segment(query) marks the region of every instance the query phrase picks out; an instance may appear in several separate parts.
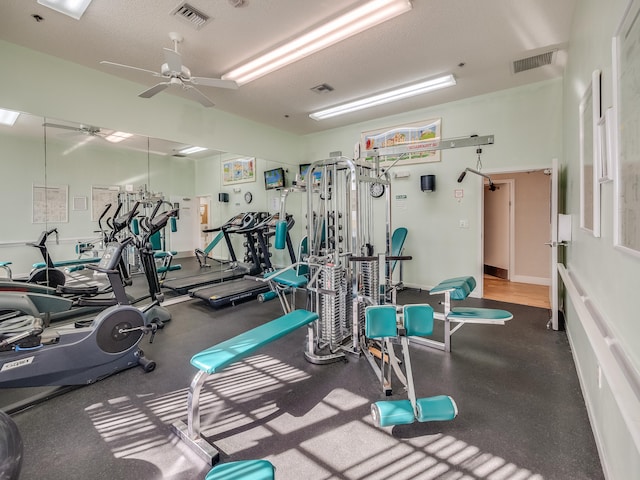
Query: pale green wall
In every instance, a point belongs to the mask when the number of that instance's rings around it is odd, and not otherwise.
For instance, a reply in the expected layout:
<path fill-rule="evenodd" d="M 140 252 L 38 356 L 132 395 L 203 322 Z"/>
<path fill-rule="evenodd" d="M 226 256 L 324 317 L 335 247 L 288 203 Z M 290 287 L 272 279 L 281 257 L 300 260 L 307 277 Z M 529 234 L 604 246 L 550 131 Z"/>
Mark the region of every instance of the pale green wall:
<path fill-rule="evenodd" d="M 628 0 L 599 1 L 595 0 L 577 1 L 564 84 L 564 160 L 567 178 L 566 199 L 567 211 L 572 217 L 572 241 L 566 252 L 566 265 L 580 283 L 585 293 L 593 302 L 636 369 L 640 371 L 640 348 L 637 341 L 640 336 L 637 308 L 633 299 L 637 294 L 638 279 L 640 272 L 640 259 L 621 252 L 613 247 L 613 204 L 614 186 L 612 182 L 603 184 L 601 196 L 601 239 L 579 228 L 580 209 L 579 160 L 579 103 L 595 69 L 602 69 L 602 110 L 613 105 L 612 55 L 612 40 Z M 567 329 L 570 336 L 595 432 L 599 440 L 601 455 L 610 479 L 640 478 L 640 455 L 623 421 L 611 387 L 605 379 L 600 389 L 597 380 L 598 362 L 582 327 L 570 302 L 566 302 Z"/>
<path fill-rule="evenodd" d="M 329 152 L 339 150 L 345 155 L 351 155 L 361 132 L 437 118 L 442 118 L 442 138 L 452 138 L 473 135 L 495 135 L 495 144 L 481 147 L 483 151 L 481 158 L 484 172 L 550 167 L 552 159 L 561 156 L 562 82 L 555 80 L 481 96 L 330 131 L 307 136 L 305 159 L 311 161 L 326 158 Z M 395 170 L 410 171 L 410 177 L 392 180 L 392 229 L 402 226 L 410 228 L 404 249 L 414 260 L 405 263 L 404 280 L 407 285 L 429 288 L 446 278 L 462 275 L 472 275 L 482 279 L 481 248 L 481 222 L 482 178 L 468 173 L 463 183 L 457 183 L 458 175 L 467 167 L 476 168 L 477 155 L 475 147 L 443 150 L 440 162 L 417 165 L 395 166 Z M 420 175 L 436 174 L 436 191 L 431 193 L 420 192 Z M 406 195 L 408 208 L 404 209 L 395 200 L 395 195 Z M 384 239 L 378 231 L 376 249 L 384 251 Z M 460 202 L 454 197 L 454 189 L 464 189 L 464 197 Z M 459 229 L 459 220 L 469 220 L 469 229 Z M 384 218 L 384 211 L 380 209 L 378 218 Z M 382 208 L 383 200 L 376 202 Z"/>

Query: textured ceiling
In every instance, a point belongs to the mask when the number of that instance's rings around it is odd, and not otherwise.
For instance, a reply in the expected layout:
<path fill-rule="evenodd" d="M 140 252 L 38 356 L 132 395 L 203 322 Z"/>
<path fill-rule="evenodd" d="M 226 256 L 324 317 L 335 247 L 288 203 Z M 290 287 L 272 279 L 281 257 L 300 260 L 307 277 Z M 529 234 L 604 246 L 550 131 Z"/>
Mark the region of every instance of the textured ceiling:
<path fill-rule="evenodd" d="M 562 76 L 575 0 L 413 0 L 413 10 L 392 20 L 234 90 L 201 86 L 200 90 L 215 102 L 215 108 L 297 134 L 305 134 Z M 1 0 L 0 5 L 0 38 L 7 41 L 139 83 L 141 92 L 156 83 L 158 79 L 144 72 L 119 69 L 99 64 L 103 60 L 158 71 L 163 61 L 162 47 L 173 47 L 168 32 L 178 32 L 185 38 L 179 47 L 184 63 L 196 77 L 218 77 L 235 66 L 350 7 L 364 3 L 360 0 L 247 0 L 244 7 L 234 8 L 228 0 L 189 0 L 189 4 L 213 18 L 200 30 L 169 14 L 181 3 L 174 0 L 93 0 L 83 17 L 78 21 L 37 4 L 35 0 Z M 319 122 L 307 117 L 311 112 L 443 73 L 454 73 L 459 84 L 445 90 Z M 551 50 L 558 49 L 554 64 L 512 74 L 511 62 Z M 330 84 L 335 90 L 328 93 L 316 93 L 309 89 L 322 83 Z M 160 94 L 183 94 L 180 89 L 171 88 Z M 40 15 L 44 20 L 36 23 L 33 14 Z"/>

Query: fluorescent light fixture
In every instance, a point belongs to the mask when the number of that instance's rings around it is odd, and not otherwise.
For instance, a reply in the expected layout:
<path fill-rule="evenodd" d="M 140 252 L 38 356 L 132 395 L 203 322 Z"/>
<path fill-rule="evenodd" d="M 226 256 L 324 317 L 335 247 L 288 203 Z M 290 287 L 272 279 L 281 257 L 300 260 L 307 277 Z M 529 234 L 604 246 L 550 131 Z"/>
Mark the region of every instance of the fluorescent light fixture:
<path fill-rule="evenodd" d="M 115 132 L 105 137 L 105 141 L 106 140 L 112 143 L 118 143 L 125 140 L 125 139 L 129 138 L 134 134 L 118 131 Z"/>
<path fill-rule="evenodd" d="M 222 79 L 235 81 L 239 86 L 247 83 L 341 41 L 347 38 L 408 11 L 412 8 L 411 0 L 372 0 L 285 44 L 223 75 Z"/>
<path fill-rule="evenodd" d="M 37 3 L 71 17 L 77 20 L 79 20 L 92 0 L 38 0 Z"/>
<path fill-rule="evenodd" d="M 180 154 L 184 154 L 187 155 L 200 152 L 206 150 L 207 150 L 207 148 L 195 146 L 185 148 L 179 151 Z"/>
<path fill-rule="evenodd" d="M 14 125 L 20 113 L 15 111 L 0 109 L 0 124 L 11 126 Z"/>
<path fill-rule="evenodd" d="M 456 81 L 453 75 L 448 75 L 424 81 L 383 93 L 378 94 L 365 98 L 327 109 L 313 113 L 309 115 L 312 119 L 321 120 L 360 110 L 379 105 L 430 92 L 436 90 L 456 85 Z"/>

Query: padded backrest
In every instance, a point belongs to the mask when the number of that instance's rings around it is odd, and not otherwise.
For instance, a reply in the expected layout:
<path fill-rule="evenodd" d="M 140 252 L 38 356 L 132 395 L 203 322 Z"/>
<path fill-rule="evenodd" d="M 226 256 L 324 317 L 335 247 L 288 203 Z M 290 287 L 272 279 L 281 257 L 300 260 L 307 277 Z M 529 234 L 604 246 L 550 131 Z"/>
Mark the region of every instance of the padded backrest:
<path fill-rule="evenodd" d="M 304 236 L 301 241 L 298 250 L 297 258 L 299 262 L 303 261 L 303 257 L 304 259 L 308 253 L 308 240 L 307 236 Z M 308 274 L 309 269 L 308 265 L 304 264 L 298 264 L 297 269 L 297 275 L 302 276 Z"/>
<path fill-rule="evenodd" d="M 434 314 L 434 310 L 429 304 L 415 304 L 413 305 L 405 305 L 403 308 L 403 313 L 404 325 L 407 336 L 427 336 L 433 334 Z"/>
<path fill-rule="evenodd" d="M 391 242 L 391 256 L 400 256 L 403 249 L 403 247 L 408 231 L 406 227 L 400 227 L 396 228 L 392 235 Z M 398 261 L 391 261 L 391 274 L 394 270 Z"/>
<path fill-rule="evenodd" d="M 149 238 L 149 241 L 151 245 L 153 250 L 162 250 L 162 246 L 161 235 L 159 231 L 155 233 Z"/>
<path fill-rule="evenodd" d="M 396 311 L 396 307 L 392 305 L 376 305 L 366 307 L 365 312 L 365 335 L 369 338 L 397 337 Z"/>

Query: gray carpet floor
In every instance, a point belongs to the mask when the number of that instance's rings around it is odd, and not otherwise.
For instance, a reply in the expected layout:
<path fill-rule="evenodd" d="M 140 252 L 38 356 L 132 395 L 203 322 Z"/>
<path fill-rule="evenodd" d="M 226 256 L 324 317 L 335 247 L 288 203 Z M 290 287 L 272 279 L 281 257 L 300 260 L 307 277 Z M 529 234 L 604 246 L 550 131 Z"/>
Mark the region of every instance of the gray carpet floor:
<path fill-rule="evenodd" d="M 363 357 L 348 356 L 347 360 L 323 366 L 307 363 L 302 352 L 306 329 L 296 331 L 206 381 L 202 398 L 202 425 L 205 435 L 221 451 L 221 461 L 263 458 L 275 464 L 277 480 L 374 479 L 482 479 L 497 480 L 584 479 L 595 480 L 604 478 L 566 334 L 547 330 L 548 311 L 542 309 L 470 298 L 466 304 L 508 309 L 515 317 L 504 326 L 466 325 L 454 334 L 451 354 L 418 345 L 410 348 L 418 397 L 445 394 L 453 396 L 460 412 L 455 420 L 377 428 L 370 417 L 370 403 L 385 398 L 371 367 Z M 187 388 L 196 370 L 188 363 L 193 354 L 283 314 L 277 301 L 262 304 L 255 301 L 215 310 L 199 299 L 168 306 L 173 318 L 149 345 L 147 337 L 141 343 L 146 355 L 157 362 L 156 370 L 145 374 L 141 368 L 129 369 L 90 385 L 70 391 L 11 414 L 20 429 L 25 448 L 21 480 L 111 479 L 164 480 L 203 479 L 210 468 L 173 434 L 169 426 L 177 419 L 186 420 Z M 19 400 L 49 393 L 48 389 L 0 389 L 0 408 L 5 409 Z M 400 292 L 397 303 L 435 303 L 440 298 L 413 289 Z M 399 383 L 391 398 L 404 398 Z"/>

